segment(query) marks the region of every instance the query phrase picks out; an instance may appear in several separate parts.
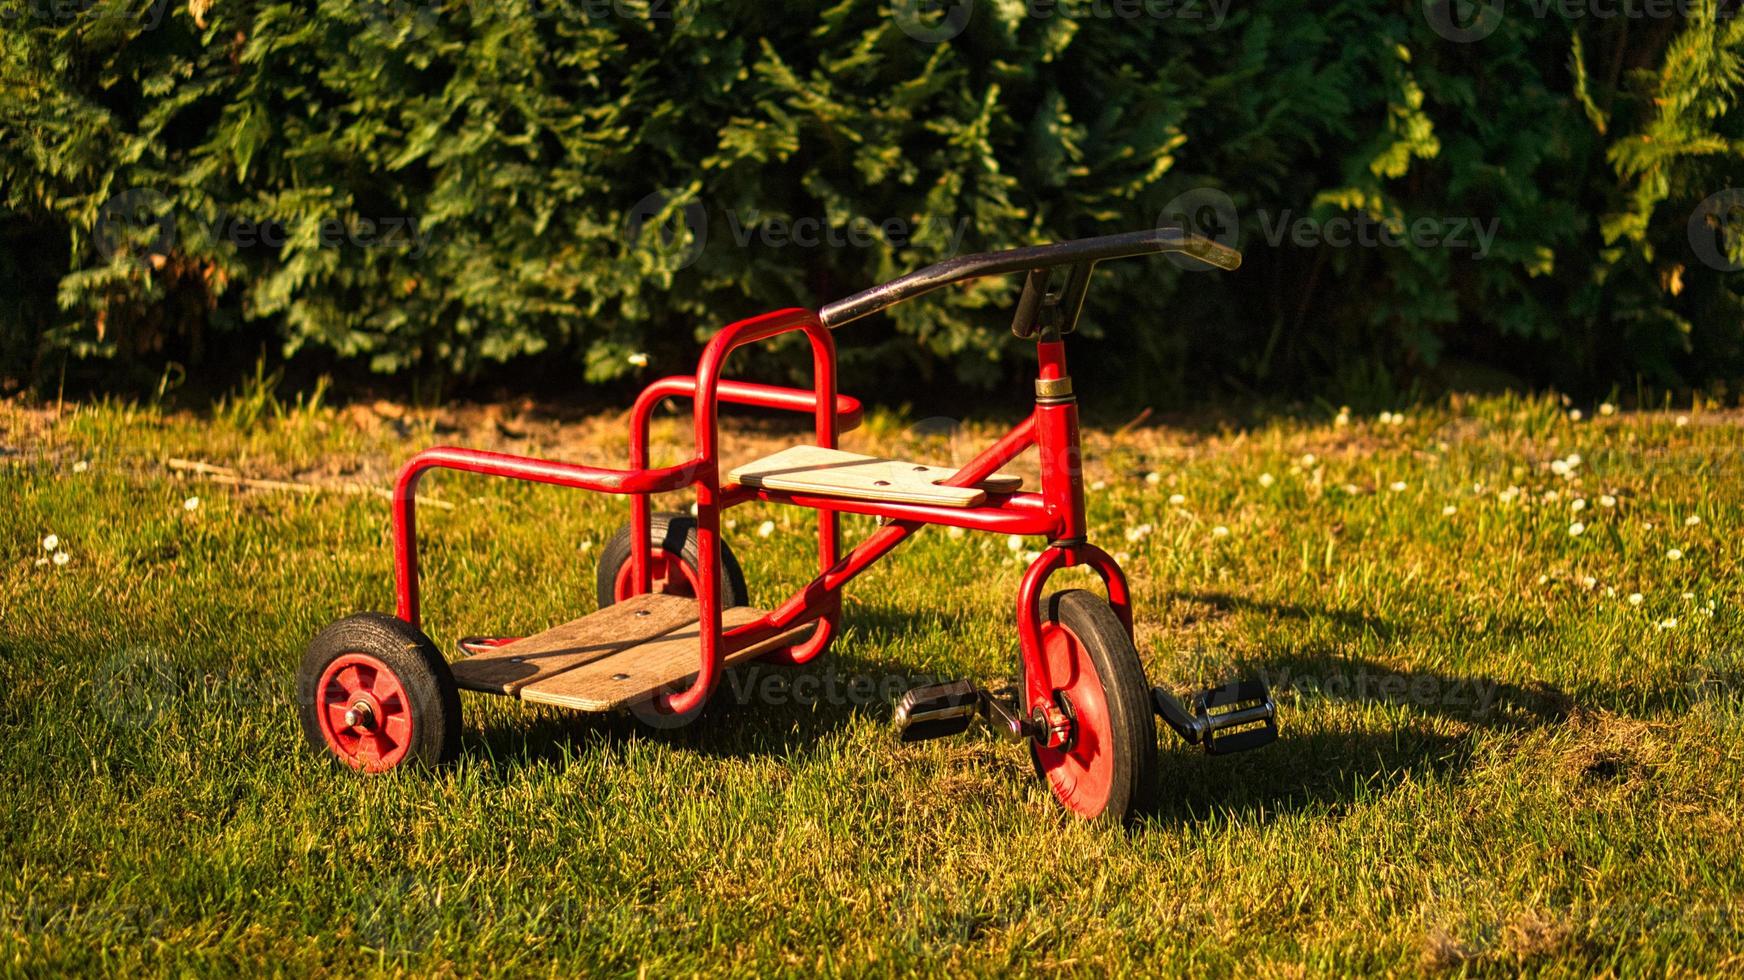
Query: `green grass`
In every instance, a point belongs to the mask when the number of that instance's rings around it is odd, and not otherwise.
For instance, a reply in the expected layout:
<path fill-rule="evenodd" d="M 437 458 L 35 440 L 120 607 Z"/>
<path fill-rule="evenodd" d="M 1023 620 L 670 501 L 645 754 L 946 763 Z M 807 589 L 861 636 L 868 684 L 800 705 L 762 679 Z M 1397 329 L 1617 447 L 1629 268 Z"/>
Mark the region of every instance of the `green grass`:
<path fill-rule="evenodd" d="M 449 440 L 621 465 L 621 418 L 552 423 L 508 409 L 432 415 L 238 401 L 207 418 L 115 405 L 0 409 L 0 784 L 0 972 L 506 971 L 552 973 L 1173 972 L 1725 972 L 1743 964 L 1744 677 L 1739 580 L 1744 503 L 1738 415 L 1620 414 L 1574 421 L 1551 400 L 1500 399 L 1413 411 L 1402 423 L 1273 421 L 1255 428 L 1087 432 L 1094 540 L 1123 555 L 1139 602 L 1140 646 L 1153 681 L 1182 689 L 1261 672 L 1279 689 L 1284 733 L 1262 752 L 1217 759 L 1165 742 L 1161 809 L 1129 833 L 1082 826 L 1057 809 L 1017 748 L 984 735 L 904 747 L 890 737 L 888 693 L 926 676 L 1000 678 L 1013 670 L 1012 598 L 1022 564 L 1005 539 L 927 531 L 853 586 L 843 636 L 811 675 L 844 693 L 819 699 L 721 696 L 697 724 L 672 732 L 466 694 L 463 761 L 447 771 L 364 778 L 336 770 L 302 746 L 289 688 L 303 646 L 324 624 L 358 609 L 391 607 L 387 504 L 371 494 L 241 491 L 169 471 L 166 457 L 197 458 L 261 478 L 380 484 L 415 446 Z M 453 509 L 426 508 L 426 624 L 444 650 L 463 633 L 536 629 L 592 609 L 592 556 L 622 518 L 622 500 L 440 474 L 424 490 Z M 747 507 L 729 537 L 765 606 L 807 577 L 809 514 Z M 848 446 L 959 460 L 992 429 L 921 438 L 882 415 Z M 741 430 L 739 456 L 774 442 L 767 430 Z M 41 563 L 46 534 L 58 536 L 67 564 Z M 681 451 L 680 427 L 661 428 L 666 459 Z"/>

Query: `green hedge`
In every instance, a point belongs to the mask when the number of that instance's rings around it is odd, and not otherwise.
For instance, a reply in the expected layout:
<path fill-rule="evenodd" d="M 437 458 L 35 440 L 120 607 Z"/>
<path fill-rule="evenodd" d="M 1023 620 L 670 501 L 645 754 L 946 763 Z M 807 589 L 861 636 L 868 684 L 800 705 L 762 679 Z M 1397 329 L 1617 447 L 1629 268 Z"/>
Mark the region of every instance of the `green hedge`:
<path fill-rule="evenodd" d="M 1354 390 L 1485 363 L 1531 383 L 1681 385 L 1744 376 L 1743 213 L 1744 137 L 1744 21 L 1711 0 L 1629 0 L 1637 16 L 1602 17 L 1613 0 L 1526 0 L 1461 19 L 1467 0 L 1234 4 L 1227 0 L 978 1 L 949 11 L 848 0 L 831 5 L 680 0 L 7 0 L 0 66 L 0 288 L 7 292 L 0 347 L 9 374 L 41 378 L 59 366 L 55 352 L 189 362 L 249 330 L 270 330 L 290 353 L 315 347 L 382 371 L 455 379 L 537 354 L 592 381 L 685 367 L 699 338 L 729 319 L 788 304 L 814 305 L 953 253 L 1145 227 L 1178 215 L 1241 246 L 1250 260 L 1237 275 L 1186 271 L 1159 261 L 1108 266 L 1086 313 L 1104 366 L 1129 393 L 1159 399 L 1202 392 L 1208 379 L 1240 389 Z M 925 382 L 987 386 L 1021 369 L 1024 352 L 1002 330 L 1015 283 L 996 283 L 909 306 L 842 339 L 849 383 L 871 384 L 899 369 Z"/>

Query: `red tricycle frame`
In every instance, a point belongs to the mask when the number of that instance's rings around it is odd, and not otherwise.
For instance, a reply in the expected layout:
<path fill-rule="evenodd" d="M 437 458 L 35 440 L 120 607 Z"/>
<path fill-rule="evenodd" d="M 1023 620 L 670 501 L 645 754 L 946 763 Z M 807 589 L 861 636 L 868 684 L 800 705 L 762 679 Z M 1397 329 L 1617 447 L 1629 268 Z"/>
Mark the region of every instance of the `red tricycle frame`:
<path fill-rule="evenodd" d="M 464 639 L 471 690 L 549 698 L 553 691 L 515 685 L 540 667 L 522 662 L 558 651 L 570 657 L 575 628 L 602 630 L 625 641 L 614 656 L 641 656 L 662 670 L 616 700 L 551 700 L 590 711 L 626 707 L 684 718 L 699 710 L 716 690 L 724 665 L 744 656 L 802 665 L 824 652 L 839 629 L 843 587 L 922 527 L 934 525 L 1046 539 L 1022 575 L 1014 604 L 1022 679 L 1014 693 L 988 691 L 967 680 L 913 688 L 894 709 L 904 742 L 955 734 L 979 716 L 1013 739 L 1025 739 L 1060 802 L 1087 818 L 1124 818 L 1138 810 L 1155 767 L 1155 713 L 1188 742 L 1218 754 L 1255 748 L 1276 738 L 1275 705 L 1262 682 L 1241 682 L 1199 693 L 1188 705 L 1148 683 L 1133 635 L 1133 612 L 1126 577 L 1114 558 L 1088 541 L 1078 409 L 1062 339 L 1074 329 L 1097 262 L 1145 254 L 1180 253 L 1205 266 L 1234 269 L 1241 257 L 1216 243 L 1167 228 L 953 258 L 818 309 L 784 309 L 732 323 L 709 340 L 694 375 L 663 377 L 644 388 L 630 412 L 629 467 L 616 469 L 446 446 L 419 452 L 400 471 L 392 497 L 397 617 L 363 612 L 332 624 L 312 641 L 298 676 L 304 729 L 310 740 L 354 767 L 378 772 L 407 760 L 440 764 L 458 753 L 460 708 L 456 672 L 421 629 L 416 487 L 426 472 L 444 469 L 630 496 L 630 521 L 600 556 L 600 611 L 535 636 Z M 1025 418 L 938 485 L 978 491 L 949 507 L 910 491 L 873 494 L 849 482 L 804 480 L 779 490 L 767 480 L 722 481 L 718 417 L 721 403 L 812 414 L 815 445 L 829 451 L 863 416 L 860 402 L 838 392 L 834 328 L 952 283 L 1015 272 L 1027 276 L 1011 324 L 1016 336 L 1036 342 L 1035 404 Z M 725 629 L 728 571 L 735 605 L 747 601 L 742 577 L 721 539 L 722 513 L 749 500 L 788 504 L 817 511 L 817 576 L 768 612 L 742 608 Z M 737 348 L 797 333 L 806 337 L 812 357 L 812 387 L 805 389 L 726 379 L 722 369 Z M 676 465 L 651 466 L 648 429 L 656 407 L 671 398 L 691 398 L 695 453 Z M 629 630 L 613 615 L 652 616 L 652 606 L 675 604 L 697 625 L 697 668 L 686 682 L 688 649 Z M 694 525 L 685 523 L 683 555 L 655 549 L 652 495 L 689 489 L 695 493 Z M 1055 571 L 1086 566 L 1102 580 L 1107 601 L 1079 589 L 1042 594 Z M 994 475 L 1031 447 L 1039 453 L 1040 486 L 1032 492 Z M 839 514 L 878 517 L 878 528 L 843 554 Z M 628 662 L 604 668 L 612 681 L 632 682 Z M 553 667 L 556 685 L 593 667 Z M 931 468 L 916 464 L 903 468 L 927 492 L 940 489 L 912 472 Z M 649 593 L 689 590 L 695 604 Z M 894 462 L 840 454 L 859 465 Z M 671 532 L 676 514 L 657 519 Z"/>
<path fill-rule="evenodd" d="M 1032 413 L 942 484 L 967 488 L 985 479 L 1034 445 L 1040 452 L 1041 492 L 990 493 L 985 504 L 963 507 L 843 499 L 720 483 L 717 410 L 720 402 L 814 413 L 816 446 L 835 449 L 839 434 L 860 421 L 860 402 L 836 392 L 836 356 L 832 336 L 817 314 L 797 307 L 742 320 L 722 329 L 705 348 L 696 376 L 670 376 L 651 383 L 637 399 L 631 414 L 630 468 L 619 470 L 454 447 L 435 447 L 415 455 L 401 471 L 395 486 L 393 527 L 398 618 L 420 627 L 420 588 L 416 523 L 416 486 L 429 469 L 446 469 L 631 496 L 632 573 L 638 593 L 649 590 L 651 494 L 694 488 L 700 552 L 696 587 L 701 638 L 698 675 L 684 691 L 659 694 L 659 710 L 682 714 L 697 708 L 714 692 L 727 654 L 808 622 L 819 624 L 805 641 L 765 656 L 779 662 L 803 664 L 824 651 L 838 627 L 842 587 L 921 527 L 932 524 L 1008 534 L 1046 537 L 1050 543 L 1026 569 L 1018 593 L 1016 614 L 1029 703 L 1033 706 L 1046 702 L 1048 675 L 1040 654 L 1040 593 L 1048 578 L 1063 567 L 1088 566 L 1104 581 L 1109 601 L 1130 634 L 1133 619 L 1125 576 L 1112 556 L 1087 541 L 1077 406 L 1071 395 L 1063 340 L 1040 341 L 1037 389 L 1063 392 L 1041 397 Z M 818 511 L 818 576 L 757 621 L 724 631 L 721 626 L 719 534 L 722 511 L 751 500 L 792 504 Z M 720 371 L 734 348 L 794 332 L 806 334 L 813 354 L 814 389 L 808 390 L 722 379 Z M 648 427 L 653 409 L 667 398 L 692 397 L 696 454 L 679 465 L 648 468 Z M 842 557 L 838 512 L 876 515 L 884 525 Z"/>

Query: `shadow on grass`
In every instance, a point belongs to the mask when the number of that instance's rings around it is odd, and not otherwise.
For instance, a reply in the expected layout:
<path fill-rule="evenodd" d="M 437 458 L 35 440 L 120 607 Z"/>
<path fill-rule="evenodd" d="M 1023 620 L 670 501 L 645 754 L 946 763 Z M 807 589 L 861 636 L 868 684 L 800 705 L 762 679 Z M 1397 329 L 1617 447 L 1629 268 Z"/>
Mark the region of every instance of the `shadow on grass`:
<path fill-rule="evenodd" d="M 1197 821 L 1219 810 L 1264 819 L 1303 809 L 1344 804 L 1412 778 L 1458 776 L 1470 765 L 1470 738 L 1436 721 L 1489 729 L 1537 727 L 1562 721 L 1574 707 L 1568 696 L 1550 685 L 1518 685 L 1485 677 L 1419 669 L 1401 670 L 1372 659 L 1352 658 L 1325 647 L 1287 653 L 1247 666 L 1270 685 L 1280 704 L 1280 738 L 1252 754 L 1210 757 L 1180 743 L 1160 721 L 1159 798 L 1153 818 L 1165 822 Z M 620 753 L 632 740 L 647 739 L 714 757 L 791 756 L 865 719 L 888 726 L 896 699 L 912 687 L 947 679 L 952 663 L 921 664 L 908 657 L 879 657 L 894 636 L 940 628 L 937 612 L 862 606 L 851 616 L 856 641 L 801 668 L 754 664 L 728 671 L 707 708 L 688 724 L 668 729 L 652 728 L 628 714 L 589 715 L 550 710 L 495 717 L 467 750 L 488 755 L 511 772 L 523 765 L 558 764 L 584 750 Z M 1385 731 L 1329 730 L 1316 714 L 1340 704 L 1380 708 L 1398 721 Z M 1226 596 L 1226 602 L 1292 616 L 1327 617 L 1387 636 L 1388 625 L 1362 614 L 1248 603 Z"/>
<path fill-rule="evenodd" d="M 1346 657 L 1323 648 L 1267 658 L 1257 669 L 1279 703 L 1279 740 L 1252 753 L 1214 758 L 1190 749 L 1164 752 L 1156 817 L 1164 821 L 1197 820 L 1216 810 L 1266 818 L 1310 807 L 1343 804 L 1410 779 L 1457 777 L 1469 767 L 1471 742 L 1467 735 L 1435 730 L 1434 720 L 1452 721 L 1478 729 L 1528 729 L 1565 721 L 1575 705 L 1568 695 L 1550 684 L 1519 685 L 1481 676 L 1417 669 L 1401 670 L 1371 659 Z M 1292 716 L 1309 718 L 1316 707 L 1342 705 L 1382 709 L 1403 722 L 1386 731 L 1332 731 L 1292 725 Z"/>

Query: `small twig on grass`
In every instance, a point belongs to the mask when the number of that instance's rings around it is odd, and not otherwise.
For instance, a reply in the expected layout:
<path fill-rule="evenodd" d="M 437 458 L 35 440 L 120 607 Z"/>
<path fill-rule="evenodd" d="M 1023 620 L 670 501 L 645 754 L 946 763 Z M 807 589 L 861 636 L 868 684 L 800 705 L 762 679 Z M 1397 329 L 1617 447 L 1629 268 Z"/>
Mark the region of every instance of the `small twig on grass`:
<path fill-rule="evenodd" d="M 1133 418 L 1118 428 L 1114 433 L 1116 437 L 1124 435 L 1133 430 L 1149 418 L 1153 411 L 1151 407 L 1147 406 Z"/>
<path fill-rule="evenodd" d="M 310 494 L 328 491 L 356 494 L 371 494 L 392 500 L 392 492 L 384 488 L 356 482 L 323 484 L 243 477 L 234 469 L 202 461 L 176 458 L 168 458 L 166 466 L 173 471 L 198 475 L 217 483 L 254 489 Z M 419 495 L 415 498 L 417 505 L 436 507 L 442 509 L 455 509 L 452 503 Z"/>

